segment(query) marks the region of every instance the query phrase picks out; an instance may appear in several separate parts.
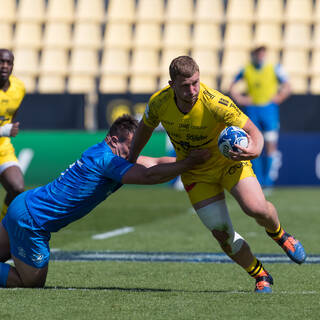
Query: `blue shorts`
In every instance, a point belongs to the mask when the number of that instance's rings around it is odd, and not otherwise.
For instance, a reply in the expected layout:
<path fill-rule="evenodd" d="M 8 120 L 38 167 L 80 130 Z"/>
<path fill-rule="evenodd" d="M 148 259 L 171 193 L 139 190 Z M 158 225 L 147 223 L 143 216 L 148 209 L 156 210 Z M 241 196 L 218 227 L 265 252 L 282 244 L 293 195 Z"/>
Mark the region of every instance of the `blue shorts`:
<path fill-rule="evenodd" d="M 264 132 L 273 131 L 278 131 L 280 127 L 279 112 L 279 108 L 277 104 L 273 103 L 269 103 L 264 106 L 248 106 L 244 108 L 244 111 L 254 124 L 258 127 L 260 131 Z"/>
<path fill-rule="evenodd" d="M 51 237 L 50 233 L 43 230 L 36 225 L 27 208 L 25 202 L 25 198 L 28 191 L 26 191 L 15 198 L 9 207 L 6 215 L 2 221 L 4 227 L 8 233 L 10 241 L 10 248 L 11 254 L 31 266 L 37 268 L 43 268 L 49 263 L 50 254 L 49 241 Z"/>

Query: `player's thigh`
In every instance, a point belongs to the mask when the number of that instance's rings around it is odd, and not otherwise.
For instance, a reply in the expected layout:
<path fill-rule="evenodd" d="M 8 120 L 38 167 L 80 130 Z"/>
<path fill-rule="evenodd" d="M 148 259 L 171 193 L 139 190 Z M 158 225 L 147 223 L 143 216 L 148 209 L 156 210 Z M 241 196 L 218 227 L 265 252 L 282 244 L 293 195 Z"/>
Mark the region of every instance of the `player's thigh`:
<path fill-rule="evenodd" d="M 0 262 L 4 262 L 7 261 L 10 257 L 10 247 L 9 238 L 8 234 L 3 225 L 1 221 L 0 223 Z"/>
<path fill-rule="evenodd" d="M 279 110 L 279 106 L 273 103 L 269 104 L 260 108 L 259 112 L 260 112 L 259 118 L 260 118 L 261 125 L 261 129 L 263 132 L 267 132 L 278 131 L 280 127 Z"/>
<path fill-rule="evenodd" d="M 244 111 L 245 113 L 256 126 L 261 130 L 260 119 L 260 113 L 259 111 L 260 107 L 250 106 L 246 107 L 245 106 Z"/>
<path fill-rule="evenodd" d="M 262 215 L 268 212 L 268 205 L 261 187 L 256 177 L 250 176 L 240 180 L 230 191 L 239 204 L 246 214 L 253 217 L 256 217 L 262 214 Z"/>
<path fill-rule="evenodd" d="M 20 168 L 16 163 L 12 162 L 1 174 L 0 176 L 0 180 L 4 188 L 8 191 L 16 190 L 22 192 L 24 188 L 24 182 L 23 175 Z M 1 170 L 1 165 L 0 168 Z"/>
<path fill-rule="evenodd" d="M 185 189 L 187 192 L 190 201 L 194 208 L 197 209 L 201 208 L 215 201 L 222 199 L 224 199 L 224 194 L 222 186 L 218 184 L 212 183 L 213 184 L 201 182 L 195 182 L 191 184 L 184 184 Z"/>
<path fill-rule="evenodd" d="M 14 262 L 17 272 L 22 282 L 24 287 L 44 287 L 47 275 L 48 269 L 48 265 L 45 266 L 41 268 L 34 267 L 27 264 L 20 259 L 13 255 L 12 254 L 12 258 Z"/>

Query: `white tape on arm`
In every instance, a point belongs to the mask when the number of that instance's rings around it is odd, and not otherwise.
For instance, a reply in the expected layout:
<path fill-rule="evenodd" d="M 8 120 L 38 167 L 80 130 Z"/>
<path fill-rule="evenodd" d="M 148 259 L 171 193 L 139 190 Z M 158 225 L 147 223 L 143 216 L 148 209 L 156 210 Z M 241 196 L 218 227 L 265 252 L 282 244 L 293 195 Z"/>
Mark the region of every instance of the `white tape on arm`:
<path fill-rule="evenodd" d="M 12 123 L 8 123 L 10 124 L 5 124 L 5 125 L 0 127 L 0 136 L 3 137 L 10 137 L 11 130 L 13 125 Z"/>

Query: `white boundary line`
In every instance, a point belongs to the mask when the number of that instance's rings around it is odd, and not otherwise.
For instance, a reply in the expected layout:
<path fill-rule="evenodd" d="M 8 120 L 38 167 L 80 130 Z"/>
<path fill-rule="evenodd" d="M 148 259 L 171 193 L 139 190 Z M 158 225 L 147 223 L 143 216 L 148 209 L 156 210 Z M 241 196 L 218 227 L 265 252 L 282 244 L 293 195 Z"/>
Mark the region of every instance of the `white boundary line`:
<path fill-rule="evenodd" d="M 117 229 L 107 232 L 101 234 L 97 234 L 92 236 L 92 239 L 96 240 L 100 240 L 109 238 L 125 234 L 135 231 L 133 227 L 122 227 L 124 228 Z"/>

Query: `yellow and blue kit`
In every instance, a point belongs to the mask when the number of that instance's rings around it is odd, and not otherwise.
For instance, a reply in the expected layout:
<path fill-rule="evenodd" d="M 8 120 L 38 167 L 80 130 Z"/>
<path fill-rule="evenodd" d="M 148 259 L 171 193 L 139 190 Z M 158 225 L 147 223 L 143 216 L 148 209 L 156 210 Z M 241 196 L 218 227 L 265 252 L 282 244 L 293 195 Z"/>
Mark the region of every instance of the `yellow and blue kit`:
<path fill-rule="evenodd" d="M 211 158 L 205 163 L 197 166 L 193 169 L 186 172 L 181 177 L 190 199 L 193 204 L 221 193 L 225 187 L 228 191 L 241 179 L 248 176 L 254 176 L 250 162 L 246 161 L 236 162 L 225 158 L 220 152 L 218 148 L 218 137 L 223 129 L 227 126 L 237 126 L 241 128 L 244 126 L 248 118 L 233 102 L 230 98 L 217 91 L 212 89 L 201 83 L 198 99 L 191 111 L 186 114 L 182 113 L 178 108 L 175 102 L 174 93 L 173 89 L 169 86 L 157 92 L 151 97 L 144 114 L 143 119 L 144 123 L 149 127 L 156 128 L 161 123 L 166 131 L 173 145 L 177 155 L 177 160 L 184 159 L 191 149 L 202 149 L 206 148 L 210 150 L 212 154 Z"/>
<path fill-rule="evenodd" d="M 11 123 L 13 118 L 17 111 L 25 95 L 25 87 L 22 81 L 11 75 L 9 79 L 10 85 L 7 91 L 0 90 L 0 126 Z M 14 150 L 9 137 L 0 137 L 0 166 L 7 162 L 18 162 L 18 161 L 15 155 Z"/>

